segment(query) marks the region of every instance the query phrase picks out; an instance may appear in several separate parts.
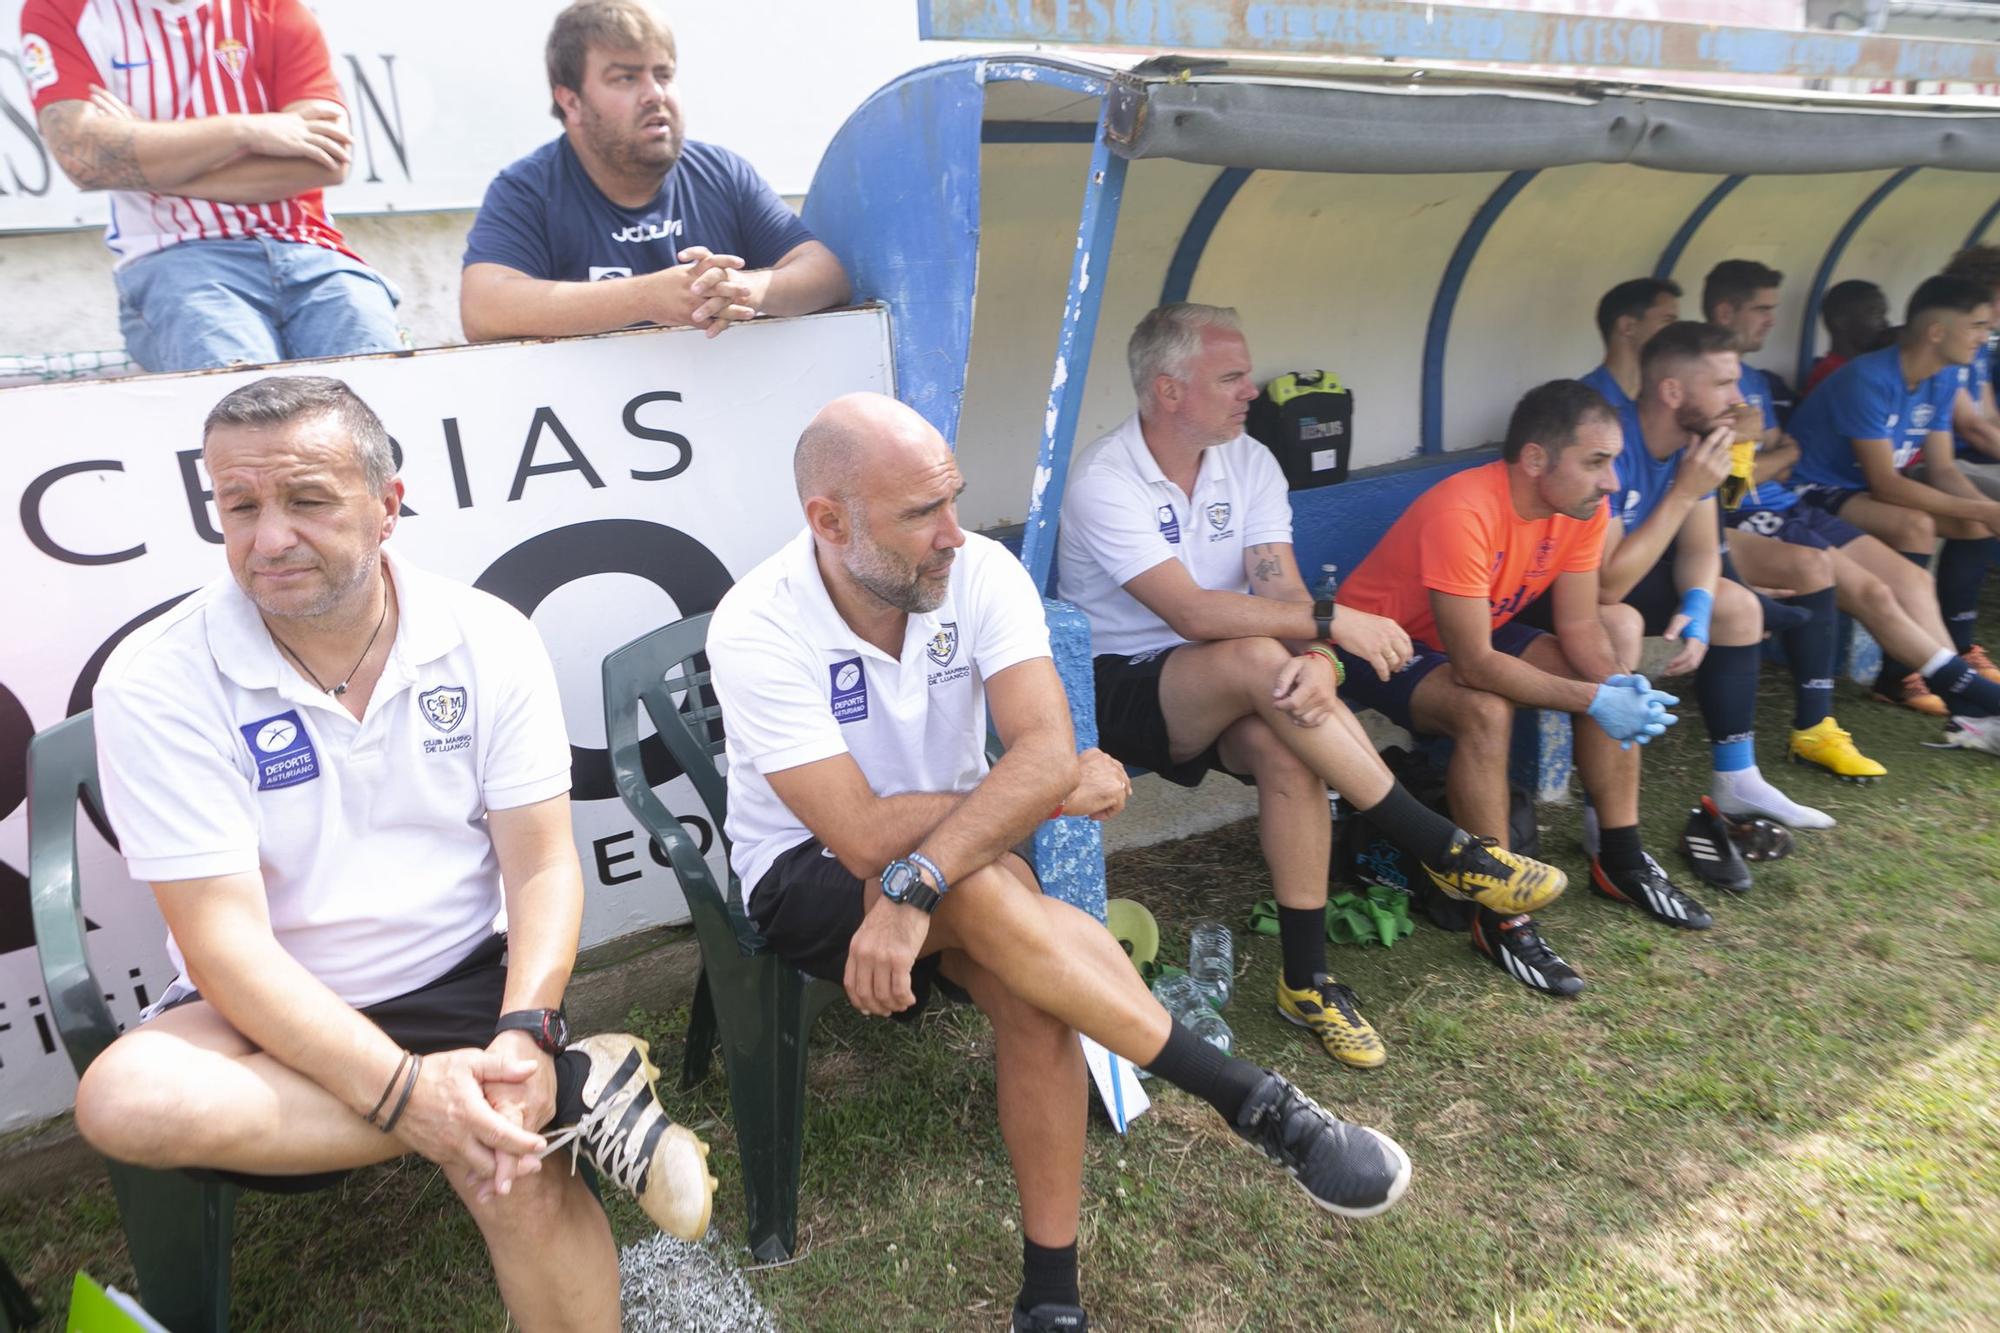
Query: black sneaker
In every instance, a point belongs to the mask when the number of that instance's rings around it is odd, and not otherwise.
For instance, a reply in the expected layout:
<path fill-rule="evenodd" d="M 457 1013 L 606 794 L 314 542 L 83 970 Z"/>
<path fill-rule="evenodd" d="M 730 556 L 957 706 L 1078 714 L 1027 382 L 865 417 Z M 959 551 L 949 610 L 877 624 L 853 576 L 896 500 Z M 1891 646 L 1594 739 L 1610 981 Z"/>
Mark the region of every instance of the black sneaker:
<path fill-rule="evenodd" d="M 1483 910 L 1476 914 L 1468 932 L 1472 947 L 1524 985 L 1557 996 L 1574 996 L 1585 990 L 1586 982 L 1542 940 L 1531 916 L 1524 914 L 1506 918 Z"/>
<path fill-rule="evenodd" d="M 1403 1195 L 1413 1172 L 1408 1156 L 1394 1141 L 1378 1131 L 1344 1122 L 1332 1116 L 1277 1073 L 1267 1070 L 1239 1111 L 1234 1127 L 1237 1133 L 1287 1170 L 1318 1207 L 1348 1218 L 1368 1218 L 1386 1211 Z"/>
<path fill-rule="evenodd" d="M 1012 1333 L 1082 1333 L 1090 1327 L 1087 1313 L 1079 1306 L 1050 1303 L 1042 1303 L 1025 1312 L 1016 1306 L 1012 1313 Z"/>
<path fill-rule="evenodd" d="M 1730 825 L 1709 796 L 1703 796 L 1697 806 L 1691 810 L 1680 840 L 1681 850 L 1697 877 L 1704 883 L 1738 894 L 1746 893 L 1753 883 L 1749 867 L 1731 835 Z"/>
<path fill-rule="evenodd" d="M 1706 930 L 1713 926 L 1713 918 L 1702 905 L 1672 884 L 1659 864 L 1648 854 L 1642 853 L 1642 865 L 1634 870 L 1609 871 L 1597 857 L 1590 860 L 1592 886 L 1605 897 L 1640 907 L 1661 922 L 1683 929 Z"/>

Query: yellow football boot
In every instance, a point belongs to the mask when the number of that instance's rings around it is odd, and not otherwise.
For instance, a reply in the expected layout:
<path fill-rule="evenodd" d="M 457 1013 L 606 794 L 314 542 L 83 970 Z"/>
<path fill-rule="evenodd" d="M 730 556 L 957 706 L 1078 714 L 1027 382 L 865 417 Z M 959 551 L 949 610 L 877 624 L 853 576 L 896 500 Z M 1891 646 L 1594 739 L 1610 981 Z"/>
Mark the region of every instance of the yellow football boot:
<path fill-rule="evenodd" d="M 1794 764 L 1819 766 L 1843 780 L 1861 784 L 1870 783 L 1886 775 L 1886 767 L 1858 751 L 1849 732 L 1840 727 L 1831 715 L 1809 729 L 1791 731 L 1789 757 Z"/>
<path fill-rule="evenodd" d="M 1316 974 L 1311 988 L 1294 990 L 1287 987 L 1281 974 L 1278 982 L 1277 1010 L 1287 1022 L 1310 1029 L 1332 1058 L 1355 1068 L 1376 1068 L 1386 1061 L 1386 1050 L 1382 1040 L 1358 1010 L 1358 1000 L 1351 988 L 1333 982 L 1325 973 Z"/>

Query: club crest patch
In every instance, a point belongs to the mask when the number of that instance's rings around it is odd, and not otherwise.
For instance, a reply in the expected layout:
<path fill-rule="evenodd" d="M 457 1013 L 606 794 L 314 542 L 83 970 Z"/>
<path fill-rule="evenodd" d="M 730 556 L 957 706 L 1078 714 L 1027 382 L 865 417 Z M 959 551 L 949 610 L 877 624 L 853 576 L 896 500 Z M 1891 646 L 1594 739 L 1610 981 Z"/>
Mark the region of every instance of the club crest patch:
<path fill-rule="evenodd" d="M 456 729 L 465 716 L 467 699 L 467 689 L 457 686 L 442 686 L 418 695 L 420 710 L 428 723 L 442 733 L 450 733 Z"/>
<path fill-rule="evenodd" d="M 942 622 L 937 632 L 931 636 L 927 646 L 927 655 L 933 663 L 941 667 L 948 666 L 955 656 L 959 641 L 959 632 L 956 622 Z"/>
<path fill-rule="evenodd" d="M 257 772 L 257 791 L 276 790 L 304 783 L 320 776 L 318 758 L 310 735 L 296 709 L 241 725 L 238 730 L 244 737 Z"/>
<path fill-rule="evenodd" d="M 1157 507 L 1156 517 L 1160 533 L 1167 542 L 1176 545 L 1180 543 L 1180 531 L 1177 517 L 1172 505 L 1164 504 Z"/>
<path fill-rule="evenodd" d="M 866 675 L 860 656 L 829 664 L 831 712 L 836 722 L 842 724 L 864 720 L 868 717 L 868 703 Z"/>
<path fill-rule="evenodd" d="M 240 78 L 248 58 L 248 50 L 243 42 L 233 39 L 224 39 L 217 44 L 214 52 L 217 63 L 223 67 L 232 78 Z"/>
<path fill-rule="evenodd" d="M 1911 417 L 1912 428 L 1916 430 L 1924 430 L 1928 429 L 1934 417 L 1934 407 L 1928 403 L 1923 403 L 1918 405 L 1913 409 Z"/>
<path fill-rule="evenodd" d="M 1231 513 L 1231 505 L 1226 502 L 1217 502 L 1206 506 L 1205 515 L 1208 522 L 1213 529 L 1219 532 L 1227 528 Z"/>

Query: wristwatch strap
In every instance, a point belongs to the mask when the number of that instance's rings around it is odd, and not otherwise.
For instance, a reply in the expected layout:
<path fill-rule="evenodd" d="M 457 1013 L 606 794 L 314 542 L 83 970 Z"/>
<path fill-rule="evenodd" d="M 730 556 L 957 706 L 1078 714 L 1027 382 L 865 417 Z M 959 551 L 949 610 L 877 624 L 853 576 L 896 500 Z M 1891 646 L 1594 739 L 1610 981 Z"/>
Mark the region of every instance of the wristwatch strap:
<path fill-rule="evenodd" d="M 1331 599 L 1321 598 L 1313 601 L 1313 614 L 1315 622 L 1316 638 L 1330 641 L 1332 637 L 1332 626 L 1335 613 L 1335 604 Z"/>
<path fill-rule="evenodd" d="M 561 1009 L 536 1009 L 514 1011 L 501 1015 L 496 1024 L 496 1035 L 500 1032 L 514 1030 L 527 1032 L 540 1050 L 553 1056 L 560 1053 L 566 1045 L 568 1033 L 566 1018 Z"/>

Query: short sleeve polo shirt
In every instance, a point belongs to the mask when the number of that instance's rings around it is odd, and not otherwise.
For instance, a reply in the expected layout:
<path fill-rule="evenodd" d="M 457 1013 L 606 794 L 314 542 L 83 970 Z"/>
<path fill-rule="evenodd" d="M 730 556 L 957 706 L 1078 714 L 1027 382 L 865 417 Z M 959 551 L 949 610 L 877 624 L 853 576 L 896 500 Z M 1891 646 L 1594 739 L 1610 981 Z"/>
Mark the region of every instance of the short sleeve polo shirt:
<path fill-rule="evenodd" d="M 384 671 L 361 720 L 299 676 L 280 654 L 253 603 L 230 578 L 211 584 L 129 637 L 112 653 L 94 691 L 95 731 L 107 811 L 134 879 L 158 883 L 261 871 L 274 935 L 282 947 L 346 1002 L 358 1008 L 413 990 L 442 975 L 503 923 L 504 893 L 486 813 L 544 801 L 569 790 L 570 751 L 553 669 L 539 636 L 524 616 L 492 596 L 420 570 L 386 552 L 399 601 L 399 623 Z M 185 979 L 186 963 L 170 936 L 168 953 Z"/>
<path fill-rule="evenodd" d="M 1130 655 L 1177 645 L 1185 641 L 1123 586 L 1135 577 L 1169 560 L 1179 560 L 1197 585 L 1207 590 L 1250 593 L 1243 553 L 1251 545 L 1292 542 L 1292 514 L 1284 475 L 1269 450 L 1245 433 L 1203 452 L 1192 497 L 1164 476 L 1146 444 L 1136 415 L 1086 448 L 1073 464 L 1064 505 L 1059 546 L 1060 596 L 1082 608 L 1091 623 L 1094 653 Z"/>
<path fill-rule="evenodd" d="M 1918 456 L 1930 432 L 1950 429 L 1952 411 L 1963 368 L 1952 365 L 1911 387 L 1904 380 L 1899 349 L 1892 346 L 1859 356 L 1831 376 L 1805 400 L 1790 422 L 1790 431 L 1801 447 L 1801 458 L 1794 471 L 1795 483 L 1864 491 L 1869 485 L 1852 448 L 1855 439 L 1889 440 L 1895 467 L 1902 468 Z"/>
<path fill-rule="evenodd" d="M 841 618 L 823 583 L 809 530 L 743 577 L 722 600 L 713 615 L 706 647 L 725 727 L 729 798 L 726 826 L 732 867 L 747 895 L 779 855 L 814 836 L 775 793 L 766 775 L 845 754 L 851 755 L 875 795 L 969 792 L 987 773 L 985 681 L 1022 662 L 1052 656 L 1042 602 L 1027 571 L 1002 545 L 969 533 L 953 562 L 945 599 L 932 613 L 909 615 L 901 654 L 893 658 L 863 639 Z"/>

